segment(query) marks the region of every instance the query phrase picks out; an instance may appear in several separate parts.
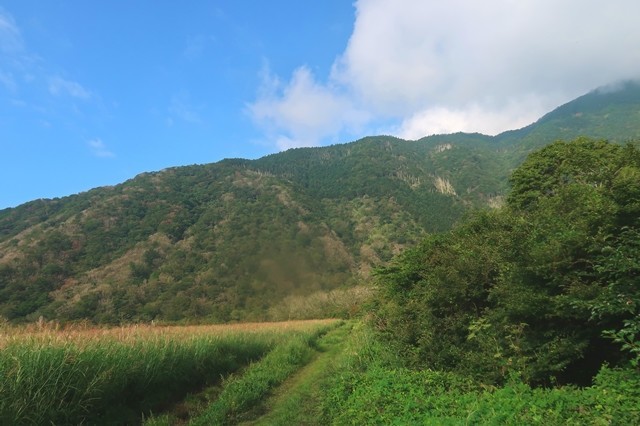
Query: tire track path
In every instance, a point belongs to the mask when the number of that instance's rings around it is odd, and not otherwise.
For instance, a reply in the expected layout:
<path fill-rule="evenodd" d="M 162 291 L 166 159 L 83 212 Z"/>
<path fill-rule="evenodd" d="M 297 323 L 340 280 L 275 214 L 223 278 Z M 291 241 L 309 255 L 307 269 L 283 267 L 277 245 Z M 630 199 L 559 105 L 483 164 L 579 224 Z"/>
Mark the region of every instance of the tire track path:
<path fill-rule="evenodd" d="M 333 372 L 333 365 L 344 349 L 344 344 L 351 331 L 352 325 L 348 323 L 328 333 L 318 340 L 316 348 L 317 352 L 313 359 L 274 391 L 270 397 L 252 411 L 252 420 L 240 423 L 245 426 L 252 425 L 320 425 L 322 416 L 321 401 L 325 385 Z"/>

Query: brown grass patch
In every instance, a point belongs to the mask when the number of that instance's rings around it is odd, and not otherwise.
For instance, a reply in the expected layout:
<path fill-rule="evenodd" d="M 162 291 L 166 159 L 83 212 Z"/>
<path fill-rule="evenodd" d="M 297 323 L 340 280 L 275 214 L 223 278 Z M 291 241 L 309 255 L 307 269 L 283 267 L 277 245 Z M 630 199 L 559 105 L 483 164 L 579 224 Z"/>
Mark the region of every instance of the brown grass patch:
<path fill-rule="evenodd" d="M 270 333 L 283 334 L 295 331 L 309 331 L 322 326 L 329 325 L 340 320 L 330 319 L 320 320 L 300 320 L 276 322 L 244 323 L 205 325 L 173 326 L 148 324 L 140 324 L 118 327 L 100 327 L 84 324 L 74 324 L 62 326 L 56 323 L 40 322 L 23 326 L 16 326 L 0 325 L 0 349 L 10 343 L 18 343 L 22 341 L 27 341 L 51 344 L 60 344 L 71 343 L 82 344 L 105 340 L 123 342 L 137 342 L 143 340 L 166 339 L 174 339 L 179 340 L 205 336 L 227 336 L 235 334 Z"/>

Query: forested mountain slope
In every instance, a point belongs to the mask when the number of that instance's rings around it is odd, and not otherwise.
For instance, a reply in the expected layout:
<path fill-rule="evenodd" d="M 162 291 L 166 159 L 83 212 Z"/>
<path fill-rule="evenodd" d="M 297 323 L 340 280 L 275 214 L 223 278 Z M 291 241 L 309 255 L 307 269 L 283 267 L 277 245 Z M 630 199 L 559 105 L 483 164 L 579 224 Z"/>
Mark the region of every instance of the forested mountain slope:
<path fill-rule="evenodd" d="M 571 140 L 581 136 L 588 136 L 618 142 L 623 142 L 640 139 L 640 86 L 638 82 L 627 81 L 597 89 L 555 109 L 544 116 L 534 123 L 519 130 L 509 131 L 496 136 L 496 140 L 503 145 L 513 146 L 522 158 L 533 149 L 539 148 L 558 139 Z"/>
<path fill-rule="evenodd" d="M 501 205 L 509 174 L 532 148 L 578 133 L 624 140 L 640 136 L 640 88 L 630 83 L 614 93 L 595 91 L 563 106 L 528 127 L 493 137 L 476 134 L 437 135 L 410 142 L 387 136 L 369 137 L 352 143 L 319 148 L 294 149 L 255 160 L 232 159 L 205 165 L 170 168 L 159 172 L 142 174 L 118 186 L 101 188 L 59 199 L 33 201 L 15 208 L 0 211 L 0 315 L 14 321 L 43 318 L 67 320 L 88 319 L 99 322 L 200 319 L 210 321 L 296 317 L 308 315 L 343 313 L 358 306 L 357 289 L 343 294 L 332 290 L 351 288 L 368 278 L 372 267 L 386 263 L 395 254 L 421 240 L 426 233 L 446 231 L 471 208 Z"/>

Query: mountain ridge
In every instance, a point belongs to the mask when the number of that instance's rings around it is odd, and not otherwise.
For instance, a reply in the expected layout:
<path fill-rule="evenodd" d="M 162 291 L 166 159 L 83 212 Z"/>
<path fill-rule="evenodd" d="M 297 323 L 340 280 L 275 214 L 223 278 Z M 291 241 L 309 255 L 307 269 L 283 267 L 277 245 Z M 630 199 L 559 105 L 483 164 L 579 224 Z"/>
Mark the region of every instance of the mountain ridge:
<path fill-rule="evenodd" d="M 508 176 L 528 152 L 552 141 L 579 133 L 596 137 L 608 132 L 613 140 L 623 141 L 640 137 L 640 85 L 630 82 L 614 93 L 591 92 L 556 109 L 528 127 L 494 136 L 463 133 L 430 136 L 412 142 L 389 136 L 370 136 L 350 143 L 314 148 L 296 148 L 254 160 L 228 159 L 204 165 L 182 166 L 141 174 L 122 183 L 52 200 L 35 200 L 17 207 L 0 210 L 0 315 L 12 321 L 47 319 L 74 320 L 85 319 L 108 323 L 157 320 L 176 321 L 231 321 L 245 319 L 278 319 L 304 316 L 307 311 L 341 314 L 358 308 L 353 289 L 367 281 L 372 270 L 429 233 L 447 230 L 470 209 L 499 205 L 508 187 Z"/>

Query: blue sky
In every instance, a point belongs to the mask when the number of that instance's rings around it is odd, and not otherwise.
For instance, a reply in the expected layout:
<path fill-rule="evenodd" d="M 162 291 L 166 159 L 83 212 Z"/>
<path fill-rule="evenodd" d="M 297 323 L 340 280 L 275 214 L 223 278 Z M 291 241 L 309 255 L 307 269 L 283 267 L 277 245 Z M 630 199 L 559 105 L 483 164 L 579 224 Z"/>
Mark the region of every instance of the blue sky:
<path fill-rule="evenodd" d="M 635 20 L 640 14 L 640 2 L 625 0 L 604 3 L 594 0 L 449 1 L 397 0 L 250 1 L 68 0 L 0 0 L 0 209 L 38 198 L 60 197 L 104 185 L 117 184 L 139 173 L 174 166 L 213 162 L 230 157 L 255 158 L 292 147 L 324 145 L 351 141 L 369 134 L 392 134 L 412 140 L 435 132 L 478 131 L 490 134 L 526 125 L 554 107 L 600 85 L 638 76 L 640 63 L 639 34 Z"/>

